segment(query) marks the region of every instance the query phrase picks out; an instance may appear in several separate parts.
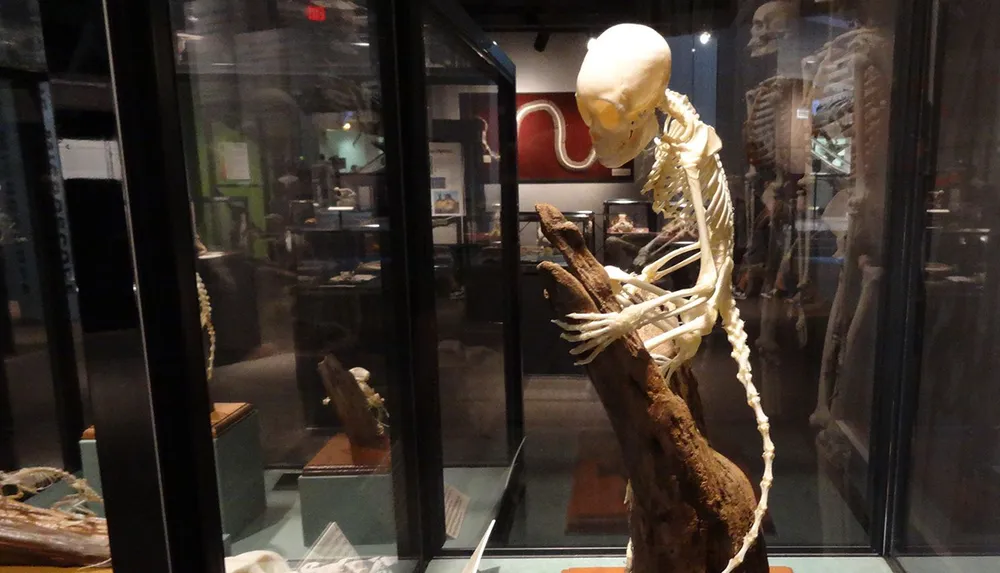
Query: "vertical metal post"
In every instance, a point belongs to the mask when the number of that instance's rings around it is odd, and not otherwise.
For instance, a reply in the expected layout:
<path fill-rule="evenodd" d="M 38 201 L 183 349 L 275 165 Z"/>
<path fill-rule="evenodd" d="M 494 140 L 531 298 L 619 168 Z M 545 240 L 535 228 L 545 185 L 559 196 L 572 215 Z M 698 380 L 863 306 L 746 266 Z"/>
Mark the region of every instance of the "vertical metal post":
<path fill-rule="evenodd" d="M 82 468 L 79 440 L 84 428 L 83 407 L 69 301 L 71 290 L 75 289 L 66 200 L 63 185 L 50 84 L 46 81 L 38 84 L 38 99 L 42 121 L 39 127 L 44 137 L 45 161 L 39 168 L 39 192 L 34 200 L 33 211 L 37 209 L 34 225 L 40 242 L 39 261 L 40 276 L 54 394 L 54 405 L 64 470 L 75 472 Z"/>
<path fill-rule="evenodd" d="M 878 382 L 873 389 L 870 489 L 878 527 L 872 527 L 872 545 L 882 555 L 890 555 L 899 531 L 904 527 L 905 505 L 911 434 L 920 376 L 922 278 L 924 249 L 925 199 L 933 184 L 936 144 L 934 82 L 938 17 L 938 0 L 917 0 L 910 4 L 898 3 L 895 33 L 893 81 L 890 118 L 889 160 L 884 247 L 885 280 L 882 285 L 876 363 L 880 368 L 875 377 Z"/>
<path fill-rule="evenodd" d="M 382 120 L 385 142 L 387 198 L 385 213 L 389 228 L 382 233 L 384 285 L 391 288 L 386 301 L 393 306 L 393 340 L 389 350 L 394 379 L 390 385 L 393 421 L 392 433 L 394 486 L 400 559 L 430 560 L 444 544 L 443 464 L 440 421 L 432 233 L 426 72 L 424 54 L 424 2 L 411 0 L 376 0 L 370 5 L 369 16 L 376 19 L 377 52 L 382 94 Z"/>
<path fill-rule="evenodd" d="M 94 383 L 94 419 L 116 573 L 220 573 L 224 572 L 221 529 L 210 422 L 206 413 L 210 410 L 195 281 L 195 260 L 175 68 L 175 47 L 169 3 L 153 0 L 104 0 L 104 8 L 124 174 L 124 184 L 147 379 L 110 378 Z"/>
<path fill-rule="evenodd" d="M 503 276 L 507 285 L 505 289 L 504 340 L 504 365 L 508 451 L 512 459 L 519 449 L 524 436 L 523 373 L 521 355 L 521 302 L 519 225 L 517 216 L 520 211 L 517 168 L 516 82 L 500 77 L 498 84 L 498 102 L 499 134 L 501 163 L 500 167 Z"/>

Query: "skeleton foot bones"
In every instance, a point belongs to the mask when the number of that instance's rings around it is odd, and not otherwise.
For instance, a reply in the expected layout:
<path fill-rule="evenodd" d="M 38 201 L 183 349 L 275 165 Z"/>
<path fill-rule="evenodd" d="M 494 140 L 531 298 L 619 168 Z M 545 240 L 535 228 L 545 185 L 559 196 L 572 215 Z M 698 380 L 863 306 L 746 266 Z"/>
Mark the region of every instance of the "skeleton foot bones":
<path fill-rule="evenodd" d="M 605 267 L 616 298 L 623 308 L 620 312 L 571 314 L 556 323 L 565 331 L 562 338 L 578 344 L 570 353 L 581 358 L 579 364 L 589 364 L 612 343 L 650 324 L 662 332 L 644 342 L 648 352 L 672 342 L 673 356 L 655 356 L 666 381 L 696 354 L 702 338 L 711 332 L 720 316 L 739 368 L 737 378 L 744 387 L 763 442 L 764 475 L 760 485 L 761 497 L 741 546 L 723 571 L 728 573 L 739 567 L 757 538 L 766 510 L 771 483 L 774 448 L 769 435 L 769 424 L 752 381 L 746 335 L 732 293 L 733 210 L 726 177 L 718 154 L 722 144 L 712 127 L 702 122 L 687 97 L 667 89 L 671 68 L 670 48 L 660 34 L 645 26 L 626 24 L 612 27 L 590 43 L 577 80 L 577 102 L 582 116 L 589 128 L 599 161 L 609 167 L 616 167 L 634 158 L 651 141 L 655 141 L 655 162 L 644 190 L 653 196 L 654 209 L 668 220 L 692 221 L 698 232 L 695 244 L 674 251 L 647 266 L 640 275 L 629 274 L 613 267 Z M 672 292 L 656 287 L 655 282 L 677 270 L 696 263 L 701 267 L 694 287 Z M 666 116 L 665 126 L 658 138 L 657 110 Z"/>

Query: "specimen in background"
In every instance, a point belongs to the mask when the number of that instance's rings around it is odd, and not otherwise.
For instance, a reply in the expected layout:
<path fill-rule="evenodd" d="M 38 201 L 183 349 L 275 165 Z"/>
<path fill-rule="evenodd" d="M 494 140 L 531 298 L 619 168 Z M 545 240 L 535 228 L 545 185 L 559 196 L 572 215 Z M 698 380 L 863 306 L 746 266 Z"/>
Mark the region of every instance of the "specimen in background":
<path fill-rule="evenodd" d="M 357 367 L 347 371 L 331 353 L 317 366 L 328 397 L 326 403 L 332 403 L 352 445 L 361 448 L 383 448 L 386 440 L 385 434 L 387 414 L 382 397 L 369 385 L 370 374 L 366 369 Z"/>
<path fill-rule="evenodd" d="M 642 25 L 626 24 L 612 27 L 590 43 L 577 80 L 577 102 L 600 162 L 611 169 L 632 160 L 655 138 L 655 162 L 644 190 L 653 194 L 653 209 L 668 221 L 690 221 L 697 232 L 695 243 L 672 250 L 633 275 L 614 267 L 601 267 L 587 250 L 578 231 L 551 206 L 538 205 L 544 234 L 566 256 L 569 272 L 549 262 L 539 267 L 550 278 L 549 292 L 567 340 L 578 343 L 571 353 L 581 358 L 605 406 L 621 446 L 631 482 L 628 496 L 631 538 L 627 568 L 637 573 L 768 571 L 766 550 L 758 535 L 766 511 L 774 453 L 768 423 L 752 381 L 746 335 L 732 293 L 733 208 L 719 154 L 721 143 L 713 128 L 702 122 L 686 97 L 667 89 L 671 73 L 671 52 L 665 40 L 656 31 Z M 704 338 L 721 318 L 738 366 L 737 380 L 743 385 L 763 442 L 764 471 L 757 504 L 750 483 L 740 470 L 710 447 L 692 412 L 693 379 L 688 366 Z M 692 287 L 671 292 L 657 285 L 662 278 L 698 262 L 698 278 Z M 661 133 L 656 112 L 667 116 Z"/>
<path fill-rule="evenodd" d="M 110 567 L 110 551 L 106 519 L 95 517 L 86 507 L 85 503 L 102 503 L 100 496 L 89 487 L 85 481 L 59 469 L 51 468 L 28 468 L 13 472 L 0 472 L 0 487 L 4 493 L 0 497 L 0 566 L 95 567 Z M 65 482 L 76 492 L 60 500 L 50 509 L 36 507 L 21 501 L 59 482 Z"/>

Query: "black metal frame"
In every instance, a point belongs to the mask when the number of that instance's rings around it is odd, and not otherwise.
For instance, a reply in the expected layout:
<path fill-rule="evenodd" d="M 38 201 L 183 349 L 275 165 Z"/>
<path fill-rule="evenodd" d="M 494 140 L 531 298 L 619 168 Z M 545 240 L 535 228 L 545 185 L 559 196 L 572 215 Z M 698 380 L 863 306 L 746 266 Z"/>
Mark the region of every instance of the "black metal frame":
<path fill-rule="evenodd" d="M 116 571 L 222 573 L 222 542 L 208 413 L 209 406 L 195 283 L 195 264 L 188 196 L 178 190 L 188 188 L 182 115 L 169 4 L 155 1 L 104 0 L 118 116 L 145 362 L 148 382 L 95 381 L 94 419 L 101 436 L 98 444 Z M 501 136 L 514 139 L 514 68 L 504 54 L 483 36 L 455 5 L 444 0 L 426 3 L 407 0 L 372 0 L 369 12 L 381 83 L 388 197 L 383 213 L 384 275 L 392 325 L 390 403 L 392 411 L 393 477 L 399 558 L 421 568 L 441 551 L 444 540 L 444 498 L 438 398 L 436 332 L 430 204 L 430 181 L 423 26 L 426 6 L 434 10 L 452 33 L 461 38 L 500 79 Z M 505 161 L 501 170 L 504 236 L 504 271 L 514 284 L 505 307 L 508 432 L 512 456 L 523 438 L 517 286 L 518 267 L 516 162 Z M 514 158 L 514 147 L 508 140 L 501 152 Z"/>
<path fill-rule="evenodd" d="M 426 562 L 444 542 L 443 460 L 438 399 L 436 327 L 433 270 L 433 239 L 429 215 L 431 209 L 429 151 L 426 110 L 422 4 L 402 0 L 380 0 L 368 14 L 376 20 L 386 158 L 388 226 L 379 243 L 388 246 L 389 257 L 383 267 L 383 284 L 392 285 L 391 300 L 396 327 L 391 359 L 397 370 L 390 401 L 403 417 L 401 428 L 393 421 L 393 478 L 395 495 L 397 536 L 400 558 Z"/>
<path fill-rule="evenodd" d="M 206 380 L 195 278 L 195 256 L 188 198 L 186 170 L 174 64 L 175 50 L 168 2 L 105 0 L 104 6 L 124 176 L 124 184 L 147 378 L 94 387 L 93 416 L 101 437 L 97 441 L 115 568 L 121 571 L 220 573 L 224 571 L 221 527 L 209 413 L 211 408 Z"/>
<path fill-rule="evenodd" d="M 909 469 L 910 443 L 919 385 L 922 319 L 925 199 L 933 184 L 936 154 L 936 70 L 940 62 L 938 51 L 938 0 L 918 0 L 908 7 L 897 3 L 889 145 L 890 153 L 884 236 L 884 257 L 885 279 L 882 285 L 878 332 L 893 334 L 879 337 L 876 359 L 879 368 L 874 379 L 882 381 L 873 388 L 871 454 L 870 487 L 875 515 L 873 521 L 883 526 L 871 528 L 872 547 L 894 566 L 894 547 L 900 531 L 905 530 L 905 496 Z"/>
<path fill-rule="evenodd" d="M 69 257 L 69 245 L 63 243 L 58 214 L 66 210 L 61 184 L 61 174 L 56 172 L 58 159 L 51 94 L 46 74 L 16 70 L 0 69 L 0 78 L 10 81 L 13 87 L 31 94 L 29 100 L 20 103 L 31 106 L 30 115 L 23 119 L 18 117 L 18 137 L 21 149 L 26 189 L 25 195 L 32 228 L 39 288 L 54 402 L 54 415 L 59 438 L 59 448 L 64 469 L 71 472 L 80 470 L 81 462 L 78 441 L 84 428 L 81 389 L 79 380 L 68 297 L 72 286 L 72 266 L 64 257 Z M 10 405 L 5 373 L 0 373 L 0 397 L 6 404 L 0 408 L 0 465 L 16 466 L 18 461 L 11 433 Z"/>

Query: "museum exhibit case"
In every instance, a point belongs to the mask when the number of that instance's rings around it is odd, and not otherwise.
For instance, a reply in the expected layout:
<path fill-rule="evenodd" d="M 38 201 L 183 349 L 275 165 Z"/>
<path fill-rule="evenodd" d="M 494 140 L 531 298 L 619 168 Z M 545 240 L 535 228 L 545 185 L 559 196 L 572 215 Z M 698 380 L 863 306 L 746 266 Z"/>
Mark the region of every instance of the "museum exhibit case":
<path fill-rule="evenodd" d="M 7 306 L 0 398 L 0 565 L 110 568 L 120 572 L 455 571 L 737 571 L 762 573 L 995 571 L 1000 567 L 993 342 L 996 337 L 995 174 L 997 8 L 984 1 L 758 1 L 722 8 L 702 3 L 580 4 L 600 25 L 525 23 L 529 31 L 507 32 L 483 2 L 208 0 L 157 2 L 104 0 L 123 182 L 117 204 L 92 190 L 68 199 L 72 236 L 60 231 L 58 135 L 47 118 L 45 61 L 0 56 L 2 238 Z M 0 8 L 0 27 L 22 48 L 44 36 L 27 1 Z M 99 236 L 73 208 L 118 210 L 121 225 Z M 103 285 L 132 310 L 120 314 L 94 302 L 92 284 Z M 106 281 L 92 280 L 93 251 L 104 252 Z"/>
<path fill-rule="evenodd" d="M 435 551 L 472 551 L 517 491 L 515 458 L 521 443 L 517 244 L 512 63 L 452 4 L 261 2 L 172 2 L 165 6 L 105 3 L 133 247 L 137 261 L 155 253 L 159 263 L 137 270 L 143 324 L 155 325 L 159 342 L 146 339 L 148 355 L 184 357 L 162 403 L 152 398 L 152 420 L 187 402 L 189 426 L 174 438 L 201 440 L 188 465 L 192 475 L 216 484 L 195 500 L 219 518 L 191 534 L 213 545 L 178 558 L 191 563 L 266 550 L 272 560 L 356 568 L 411 570 Z M 82 437 L 83 477 L 101 486 L 122 472 L 101 453 L 106 433 L 99 423 Z M 139 79 L 148 58 L 159 59 L 165 74 L 148 84 Z M 190 302 L 198 306 L 197 317 L 148 314 Z M 188 334 L 170 338 L 165 320 Z M 162 140 L 161 151 L 150 155 L 149 139 Z M 149 105 L 164 107 L 161 115 L 148 116 Z M 143 220 L 157 212 L 158 226 Z"/>

